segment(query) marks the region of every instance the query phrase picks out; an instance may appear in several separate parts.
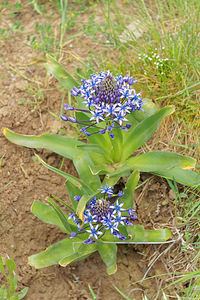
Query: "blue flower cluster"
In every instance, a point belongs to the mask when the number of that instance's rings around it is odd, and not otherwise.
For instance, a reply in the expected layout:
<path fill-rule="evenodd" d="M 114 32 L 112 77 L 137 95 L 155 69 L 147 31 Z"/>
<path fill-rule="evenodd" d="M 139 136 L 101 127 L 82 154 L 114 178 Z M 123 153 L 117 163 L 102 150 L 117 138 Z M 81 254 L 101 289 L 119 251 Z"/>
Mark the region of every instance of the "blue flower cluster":
<path fill-rule="evenodd" d="M 122 75 L 118 76 L 113 76 L 111 72 L 107 71 L 99 74 L 93 74 L 90 79 L 86 80 L 87 79 L 82 80 L 82 84 L 79 89 L 75 87 L 71 90 L 71 94 L 76 97 L 77 96 L 83 99 L 85 101 L 82 101 L 87 109 L 81 109 L 75 108 L 67 104 L 65 106 L 65 111 L 71 110 L 80 111 L 88 113 L 91 115 L 89 121 L 80 121 L 62 114 L 61 119 L 65 121 L 82 124 L 81 132 L 88 136 L 95 133 L 104 134 L 106 131 L 110 133 L 111 138 L 115 138 L 112 132 L 113 128 L 121 128 L 122 130 L 126 130 L 130 128 L 131 124 L 122 125 L 126 120 L 127 122 L 126 115 L 136 110 L 143 110 L 142 107 L 143 103 L 139 93 L 137 94 L 135 90 L 129 87 L 135 84 L 134 78 L 127 75 L 123 77 Z M 88 132 L 92 127 L 96 129 L 96 131 Z M 100 122 L 102 125 L 104 121 L 104 126 L 100 126 Z"/>
<path fill-rule="evenodd" d="M 98 200 L 96 196 L 92 198 L 90 202 L 87 204 L 83 214 L 83 224 L 75 213 L 71 213 L 69 217 L 77 226 L 77 232 L 71 232 L 71 239 L 82 233 L 89 233 L 88 238 L 82 242 L 88 244 L 93 244 L 97 240 L 102 238 L 105 234 L 107 232 L 118 238 L 123 241 L 127 238 L 120 232 L 119 225 L 132 225 L 129 219 L 134 220 L 138 218 L 135 214 L 135 211 L 131 208 L 127 210 L 123 208 L 124 203 L 119 203 L 118 198 L 122 196 L 123 192 L 121 191 L 116 195 L 113 194 L 113 187 L 108 187 L 107 184 L 102 189 L 98 189 L 101 191 L 102 197 Z M 81 198 L 81 196 L 75 196 L 73 200 L 79 201 Z M 112 197 L 115 197 L 116 201 L 112 204 L 111 203 Z"/>

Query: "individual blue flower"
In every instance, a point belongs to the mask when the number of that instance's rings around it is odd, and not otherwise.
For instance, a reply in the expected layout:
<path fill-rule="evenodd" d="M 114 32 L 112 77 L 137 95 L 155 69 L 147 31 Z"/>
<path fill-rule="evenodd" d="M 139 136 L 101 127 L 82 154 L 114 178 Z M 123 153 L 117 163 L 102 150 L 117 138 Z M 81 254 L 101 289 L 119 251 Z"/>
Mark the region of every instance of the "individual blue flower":
<path fill-rule="evenodd" d="M 73 238 L 77 236 L 79 234 L 76 232 L 71 232 L 71 234 L 70 238 Z"/>
<path fill-rule="evenodd" d="M 126 211 L 129 213 L 129 216 L 131 220 L 136 220 L 137 218 L 136 213 L 135 215 L 135 210 L 134 210 L 130 208 Z"/>
<path fill-rule="evenodd" d="M 119 224 L 124 225 L 125 225 L 124 221 L 128 218 L 124 216 L 122 216 L 119 214 L 117 215 L 115 215 L 114 219 L 116 223 L 117 227 Z"/>
<path fill-rule="evenodd" d="M 99 189 L 97 189 L 101 191 L 101 193 L 105 193 L 109 195 L 112 195 L 113 193 L 113 187 L 108 187 L 107 184 L 107 182 L 104 187 Z"/>
<path fill-rule="evenodd" d="M 92 212 L 87 212 L 87 214 L 85 214 L 84 224 L 85 223 L 86 224 L 87 223 L 91 223 L 95 221 L 96 223 L 95 217 L 90 213 Z"/>
<path fill-rule="evenodd" d="M 122 197 L 124 194 L 124 192 L 123 191 L 119 191 L 118 193 L 118 197 Z"/>
<path fill-rule="evenodd" d="M 103 122 L 104 120 L 101 114 L 101 110 L 100 112 L 97 108 L 95 111 L 91 111 L 92 116 L 93 115 L 90 119 L 91 120 L 96 120 L 96 123 L 98 123 L 102 120 Z"/>
<path fill-rule="evenodd" d="M 102 233 L 102 232 L 97 229 L 99 229 L 99 225 L 96 225 L 96 227 L 93 227 L 92 223 L 90 226 L 90 230 L 86 230 L 86 232 L 90 233 L 90 236 L 89 237 L 93 238 L 98 239 L 98 236 L 103 234 Z"/>
<path fill-rule="evenodd" d="M 79 202 L 82 196 L 75 195 L 73 199 L 78 202 Z"/>
<path fill-rule="evenodd" d="M 112 205 L 113 210 L 114 209 L 113 213 L 115 214 L 116 213 L 121 213 L 122 211 L 126 211 L 126 209 L 122 208 L 124 204 L 125 203 L 119 203 L 118 199 L 114 205 Z"/>
<path fill-rule="evenodd" d="M 113 129 L 120 128 L 125 131 L 131 127 L 123 125 L 127 121 L 126 116 L 133 111 L 138 110 L 143 110 L 142 107 L 143 103 L 139 93 L 130 87 L 136 83 L 133 77 L 127 75 L 123 77 L 122 75 L 115 76 L 109 71 L 98 74 L 92 74 L 90 79 L 86 80 L 86 79 L 81 80 L 83 84 L 78 88 L 74 87 L 71 91 L 72 96 L 83 98 L 82 104 L 83 103 L 87 109 L 82 109 L 74 108 L 69 105 L 65 105 L 65 111 L 72 110 L 79 112 L 83 112 L 88 114 L 88 120 L 84 121 L 79 121 L 77 117 L 76 123 L 74 119 L 64 115 L 60 116 L 62 120 L 80 124 L 85 128 L 80 130 L 87 136 L 97 133 L 103 134 L 107 131 L 110 132 L 110 137 L 114 139 Z M 98 127 L 99 123 L 101 123 L 102 127 Z M 95 127 L 95 131 L 91 129 Z"/>

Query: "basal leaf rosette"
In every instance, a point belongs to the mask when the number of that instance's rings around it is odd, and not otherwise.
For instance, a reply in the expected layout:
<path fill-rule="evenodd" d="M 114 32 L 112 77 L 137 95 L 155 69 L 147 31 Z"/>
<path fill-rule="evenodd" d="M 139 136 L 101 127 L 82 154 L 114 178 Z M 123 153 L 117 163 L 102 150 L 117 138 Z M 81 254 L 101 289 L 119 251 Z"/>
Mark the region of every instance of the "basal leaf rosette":
<path fill-rule="evenodd" d="M 84 104 L 85 109 L 80 108 L 76 108 L 68 104 L 64 106 L 65 110 L 85 113 L 89 116 L 88 120 L 82 120 L 77 117 L 73 118 L 64 114 L 61 117 L 62 120 L 74 123 L 78 123 L 82 126 L 81 131 L 87 136 L 97 133 L 104 134 L 108 131 L 112 140 L 114 137 L 113 129 L 121 128 L 123 130 L 128 130 L 132 125 L 125 122 L 129 121 L 127 120 L 126 116 L 132 112 L 138 110 L 143 110 L 142 107 L 143 103 L 139 93 L 136 93 L 135 89 L 130 87 L 136 83 L 134 78 L 127 75 L 123 77 L 123 75 L 115 76 L 109 71 L 98 74 L 93 74 L 90 79 L 82 79 L 82 85 L 78 88 L 74 87 L 71 91 L 71 94 L 76 97 L 83 99 L 82 104 Z"/>
<path fill-rule="evenodd" d="M 113 187 L 108 187 L 107 184 L 103 188 L 97 190 L 101 191 L 101 197 L 94 196 L 86 205 L 83 212 L 77 214 L 74 212 L 70 214 L 69 219 L 72 219 L 72 222 L 76 224 L 77 230 L 71 233 L 71 238 L 79 237 L 79 235 L 87 233 L 88 237 L 82 242 L 89 245 L 94 243 L 98 240 L 102 239 L 107 233 L 120 240 L 125 241 L 127 237 L 120 232 L 120 227 L 128 225 L 133 225 L 131 221 L 137 219 L 135 212 L 132 208 L 126 209 L 123 207 L 124 203 L 119 201 L 119 198 L 123 196 L 123 192 L 119 190 L 118 194 L 113 194 Z M 74 200 L 78 202 L 81 200 L 82 196 L 74 195 Z"/>

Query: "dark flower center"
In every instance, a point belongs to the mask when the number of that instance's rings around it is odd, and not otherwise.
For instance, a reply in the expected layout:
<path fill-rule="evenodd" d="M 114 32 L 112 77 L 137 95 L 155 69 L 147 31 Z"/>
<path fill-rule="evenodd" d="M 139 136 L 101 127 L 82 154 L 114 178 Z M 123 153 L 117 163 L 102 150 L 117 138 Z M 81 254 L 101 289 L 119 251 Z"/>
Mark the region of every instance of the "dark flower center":
<path fill-rule="evenodd" d="M 101 104 L 102 102 L 106 104 L 115 103 L 120 102 L 120 93 L 119 93 L 116 81 L 109 75 L 102 81 L 96 89 L 95 93 L 96 95 L 95 99 L 94 99 L 96 104 Z"/>
<path fill-rule="evenodd" d="M 92 208 L 93 214 L 97 216 L 99 221 L 102 219 L 100 218 L 107 216 L 108 212 L 109 214 L 110 208 L 109 210 L 110 206 L 110 202 L 105 200 L 106 199 L 99 199 L 99 201 L 98 199 Z"/>

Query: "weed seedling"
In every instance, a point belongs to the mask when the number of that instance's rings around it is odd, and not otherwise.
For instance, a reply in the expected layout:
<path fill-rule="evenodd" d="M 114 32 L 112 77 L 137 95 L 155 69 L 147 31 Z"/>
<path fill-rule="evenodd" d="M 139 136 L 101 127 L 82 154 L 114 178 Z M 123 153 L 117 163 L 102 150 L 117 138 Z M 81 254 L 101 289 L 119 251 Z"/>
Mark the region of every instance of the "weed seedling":
<path fill-rule="evenodd" d="M 7 259 L 5 262 L 5 266 L 7 267 L 8 271 L 9 272 L 6 272 L 1 255 L 0 257 L 0 270 L 3 274 L 7 282 L 7 287 L 6 285 L 2 285 L 0 288 L 0 299 L 3 300 L 19 300 L 24 298 L 28 291 L 28 287 L 26 287 L 22 290 L 20 292 L 16 292 L 17 288 L 17 276 L 15 273 L 16 266 L 13 259 Z"/>

